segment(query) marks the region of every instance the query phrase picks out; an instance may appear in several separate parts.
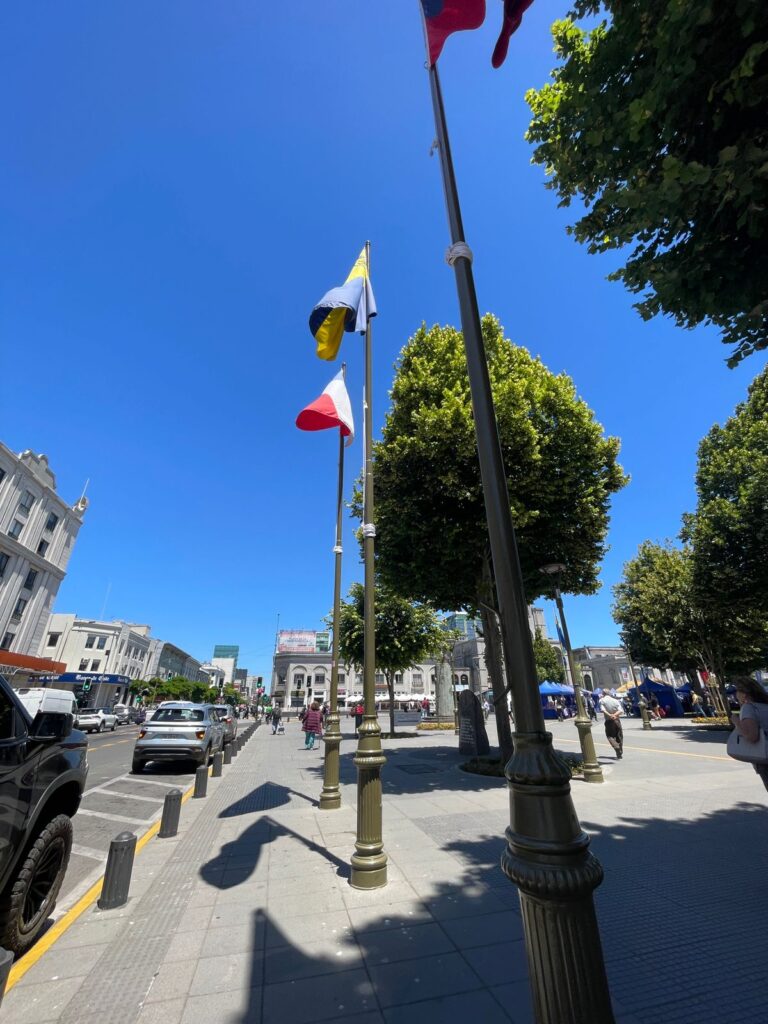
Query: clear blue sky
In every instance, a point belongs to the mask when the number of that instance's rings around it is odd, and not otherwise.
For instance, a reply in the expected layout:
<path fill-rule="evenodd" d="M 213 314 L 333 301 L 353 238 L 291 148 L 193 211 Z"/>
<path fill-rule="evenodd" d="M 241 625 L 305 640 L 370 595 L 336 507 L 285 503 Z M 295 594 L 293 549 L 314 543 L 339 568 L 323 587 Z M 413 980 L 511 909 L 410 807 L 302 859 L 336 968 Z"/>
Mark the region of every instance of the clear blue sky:
<path fill-rule="evenodd" d="M 315 358 L 306 316 L 325 291 L 342 281 L 366 238 L 371 238 L 373 279 L 380 313 L 374 330 L 377 426 L 383 420 L 396 354 L 420 322 L 459 323 L 453 277 L 443 258 L 448 239 L 437 160 L 429 157 L 433 128 L 417 0 L 261 2 L 50 0 L 5 6 L 2 17 L 0 79 L 5 97 L 0 197 L 3 396 L 0 436 L 10 447 L 47 452 L 63 497 L 74 502 L 88 477 L 90 505 L 56 609 L 99 617 L 111 583 L 106 615 L 152 624 L 153 632 L 206 659 L 215 643 L 239 643 L 242 665 L 268 676 L 275 625 L 318 628 L 331 603 L 336 437 L 296 431 L 293 420 L 336 371 Z M 497 313 L 513 340 L 539 354 L 552 371 L 568 371 L 608 432 L 622 438 L 621 460 L 633 483 L 615 499 L 601 594 L 567 601 L 574 644 L 615 642 L 609 588 L 641 540 L 676 535 L 681 512 L 692 507 L 696 444 L 713 422 L 726 418 L 766 360 L 758 358 L 731 372 L 716 333 L 639 320 L 623 287 L 604 280 L 613 263 L 590 256 L 566 235 L 567 211 L 559 211 L 522 137 L 529 119 L 523 92 L 544 82 L 553 63 L 549 26 L 570 4 L 543 0 L 532 6 L 500 72 L 489 67 L 501 6 L 492 2 L 484 28 L 449 39 L 441 67 L 468 240 L 473 248 L 480 308 Z M 346 336 L 350 390 L 359 415 L 362 352 L 356 336 Z M 347 528 L 345 585 L 361 577 L 351 527 Z M 360 437 L 350 450 L 349 471 L 361 466 Z"/>

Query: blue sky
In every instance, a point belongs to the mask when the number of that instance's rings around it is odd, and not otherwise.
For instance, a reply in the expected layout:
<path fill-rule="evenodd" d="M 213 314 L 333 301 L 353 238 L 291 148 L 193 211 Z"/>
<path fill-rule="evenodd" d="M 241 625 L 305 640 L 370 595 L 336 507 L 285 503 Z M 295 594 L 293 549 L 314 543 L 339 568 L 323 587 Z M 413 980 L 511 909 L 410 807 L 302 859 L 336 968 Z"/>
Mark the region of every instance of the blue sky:
<path fill-rule="evenodd" d="M 295 2 L 291 4 L 76 0 L 66 4 L 7 5 L 2 16 L 0 75 L 5 96 L 0 191 L 3 375 L 6 382 L 0 434 L 9 447 L 47 452 L 62 495 L 73 503 L 88 477 L 90 506 L 56 609 L 91 616 L 107 615 L 152 624 L 153 632 L 206 659 L 215 643 L 240 643 L 242 665 L 268 676 L 278 612 L 283 626 L 318 628 L 331 603 L 336 440 L 332 433 L 300 434 L 293 420 L 336 371 L 314 357 L 307 314 L 327 289 L 341 282 L 367 237 L 372 241 L 372 273 L 380 315 L 375 322 L 375 424 L 381 425 L 397 353 L 420 322 L 459 323 L 453 276 L 443 259 L 448 239 L 438 163 L 428 152 L 434 135 L 417 0 Z M 511 338 L 534 352 L 555 372 L 567 371 L 608 432 L 622 438 L 622 463 L 633 481 L 615 500 L 600 595 L 567 600 L 573 643 L 615 643 L 609 589 L 640 541 L 676 535 L 681 513 L 694 505 L 695 445 L 713 422 L 724 420 L 766 361 L 762 356 L 731 372 L 715 331 L 684 332 L 661 320 L 643 324 L 622 287 L 604 280 L 614 262 L 590 256 L 565 234 L 568 212 L 559 210 L 522 137 L 529 119 L 524 90 L 543 84 L 554 62 L 549 27 L 570 5 L 544 0 L 532 6 L 500 72 L 489 67 L 501 6 L 491 2 L 484 28 L 450 38 L 440 65 L 467 235 L 473 249 L 480 309 L 497 313 Z M 349 389 L 359 418 L 362 351 L 356 336 L 346 337 Z M 345 586 L 362 576 L 350 525 L 346 532 Z M 349 451 L 349 477 L 361 464 L 360 437 Z"/>

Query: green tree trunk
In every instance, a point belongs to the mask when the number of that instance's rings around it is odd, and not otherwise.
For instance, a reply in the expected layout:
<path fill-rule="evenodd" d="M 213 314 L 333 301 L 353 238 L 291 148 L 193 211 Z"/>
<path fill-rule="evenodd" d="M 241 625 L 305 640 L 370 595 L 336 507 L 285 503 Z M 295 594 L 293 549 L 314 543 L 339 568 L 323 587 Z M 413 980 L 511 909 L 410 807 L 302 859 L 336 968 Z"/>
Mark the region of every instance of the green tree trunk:
<path fill-rule="evenodd" d="M 496 614 L 489 606 L 483 603 L 480 608 L 485 644 L 485 660 L 493 692 L 493 702 L 502 761 L 505 765 L 511 759 L 514 749 L 507 700 L 507 692 L 504 679 L 500 631 Z"/>

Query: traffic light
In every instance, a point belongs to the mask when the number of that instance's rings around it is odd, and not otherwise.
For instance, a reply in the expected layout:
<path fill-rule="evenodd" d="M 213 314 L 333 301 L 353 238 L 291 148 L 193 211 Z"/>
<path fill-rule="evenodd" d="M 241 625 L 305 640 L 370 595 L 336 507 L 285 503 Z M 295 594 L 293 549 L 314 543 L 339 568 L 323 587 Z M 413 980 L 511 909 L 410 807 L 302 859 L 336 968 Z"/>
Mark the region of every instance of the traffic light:
<path fill-rule="evenodd" d="M 87 681 L 82 684 L 82 686 L 83 692 L 86 693 L 90 691 L 91 687 L 91 681 Z"/>
<path fill-rule="evenodd" d="M 258 676 L 257 679 L 257 684 L 260 688 L 261 687 L 263 682 L 263 678 L 262 676 Z"/>

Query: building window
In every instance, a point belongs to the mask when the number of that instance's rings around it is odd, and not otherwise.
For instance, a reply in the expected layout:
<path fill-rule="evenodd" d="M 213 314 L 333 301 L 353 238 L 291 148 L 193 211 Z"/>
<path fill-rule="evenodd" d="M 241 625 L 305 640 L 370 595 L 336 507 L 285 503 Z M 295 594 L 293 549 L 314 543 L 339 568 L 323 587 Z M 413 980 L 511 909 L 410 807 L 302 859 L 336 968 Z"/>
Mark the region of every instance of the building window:
<path fill-rule="evenodd" d="M 298 690 L 303 689 L 304 685 L 304 675 L 300 673 L 295 673 L 293 679 L 293 683 L 294 689 Z"/>
<path fill-rule="evenodd" d="M 46 531 L 51 532 L 54 530 L 59 521 L 59 517 L 54 513 L 50 513 L 46 521 L 45 528 Z"/>
<path fill-rule="evenodd" d="M 100 661 L 101 660 L 97 659 L 96 660 L 92 660 L 91 665 L 91 671 L 94 672 L 98 671 L 100 666 Z"/>
<path fill-rule="evenodd" d="M 87 648 L 93 648 L 96 640 L 96 635 L 88 635 L 86 639 L 85 646 Z"/>
<path fill-rule="evenodd" d="M 15 539 L 17 539 L 22 531 L 23 527 L 23 523 L 17 519 L 15 519 L 8 532 L 9 536 Z"/>
<path fill-rule="evenodd" d="M 37 570 L 31 569 L 28 573 L 25 580 L 23 588 L 31 591 L 34 587 L 38 574 Z"/>
<path fill-rule="evenodd" d="M 344 673 L 338 673 L 338 683 L 340 686 L 345 684 L 345 679 L 346 677 Z"/>
<path fill-rule="evenodd" d="M 0 484 L 4 480 L 7 474 L 5 469 L 0 468 Z"/>
<path fill-rule="evenodd" d="M 412 692 L 423 693 L 423 674 L 420 672 L 412 672 L 412 682 L 411 686 Z"/>
<path fill-rule="evenodd" d="M 61 633 L 49 633 L 47 643 L 47 647 L 55 647 L 60 639 Z"/>
<path fill-rule="evenodd" d="M 465 686 L 469 684 L 469 680 L 468 675 L 462 673 L 461 678 L 461 684 Z"/>
<path fill-rule="evenodd" d="M 14 615 L 20 616 L 22 615 L 27 604 L 27 599 L 23 598 L 19 598 L 16 603 L 14 611 Z"/>
<path fill-rule="evenodd" d="M 15 636 L 16 635 L 10 632 L 6 632 L 3 638 L 2 644 L 0 644 L 0 649 L 5 650 L 10 650 L 12 644 Z"/>
<path fill-rule="evenodd" d="M 97 650 L 104 650 L 106 644 L 106 640 L 107 640 L 106 636 L 99 636 L 97 642 Z"/>
<path fill-rule="evenodd" d="M 79 671 L 82 672 L 87 671 L 89 662 L 88 663 L 88 659 L 81 659 L 79 666 Z"/>
<path fill-rule="evenodd" d="M 49 545 L 47 541 L 41 540 L 38 545 L 37 549 L 37 553 L 43 557 L 46 555 Z"/>
<path fill-rule="evenodd" d="M 29 513 L 34 503 L 34 495 L 29 490 L 25 490 L 19 504 L 19 510 L 25 514 Z"/>
<path fill-rule="evenodd" d="M 2 579 L 9 561 L 11 557 L 6 553 L 0 551 L 0 579 Z"/>

